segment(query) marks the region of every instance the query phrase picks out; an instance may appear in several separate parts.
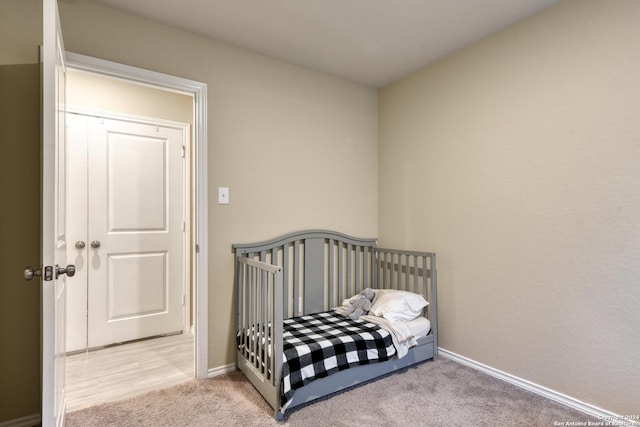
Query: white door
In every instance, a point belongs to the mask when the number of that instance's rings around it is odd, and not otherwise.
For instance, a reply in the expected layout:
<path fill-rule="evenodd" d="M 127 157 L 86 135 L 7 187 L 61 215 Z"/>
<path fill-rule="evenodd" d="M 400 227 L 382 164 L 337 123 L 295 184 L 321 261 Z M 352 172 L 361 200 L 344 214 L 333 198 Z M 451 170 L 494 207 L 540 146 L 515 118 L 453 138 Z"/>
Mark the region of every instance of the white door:
<path fill-rule="evenodd" d="M 42 258 L 42 417 L 43 427 L 64 425 L 65 404 L 64 371 L 65 339 L 65 323 L 66 279 L 67 266 L 66 262 L 65 191 L 65 178 L 66 151 L 64 142 L 65 92 L 64 49 L 59 22 L 56 0 L 43 0 L 43 45 L 41 54 L 42 66 Z"/>
<path fill-rule="evenodd" d="M 74 148 L 74 155 L 81 159 L 76 150 L 86 149 L 86 167 L 76 172 L 78 191 L 74 193 L 74 205 L 80 205 L 81 199 L 77 193 L 82 190 L 82 176 L 86 177 L 86 198 L 85 221 L 70 204 L 68 215 L 77 219 L 69 227 L 70 240 L 87 243 L 81 248 L 70 248 L 78 267 L 78 278 L 87 281 L 77 284 L 87 290 L 74 289 L 70 299 L 70 317 L 76 316 L 78 302 L 86 297 L 88 318 L 85 345 L 91 348 L 184 330 L 185 238 L 184 145 L 188 130 L 157 124 L 75 115 L 70 115 L 69 140 Z M 71 339 L 69 350 L 84 338 L 83 325 L 78 321 L 69 327 Z"/>

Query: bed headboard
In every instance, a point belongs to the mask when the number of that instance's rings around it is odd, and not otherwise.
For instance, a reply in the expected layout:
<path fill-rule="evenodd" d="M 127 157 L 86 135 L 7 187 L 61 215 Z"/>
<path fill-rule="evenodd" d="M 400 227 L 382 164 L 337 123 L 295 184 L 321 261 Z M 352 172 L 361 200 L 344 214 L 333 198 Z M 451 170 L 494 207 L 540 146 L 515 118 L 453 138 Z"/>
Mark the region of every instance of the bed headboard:
<path fill-rule="evenodd" d="M 283 283 L 283 314 L 285 318 L 329 310 L 341 304 L 343 300 L 360 292 L 365 288 L 400 289 L 419 293 L 431 302 L 426 315 L 431 319 L 436 307 L 436 284 L 435 253 L 417 252 L 377 248 L 377 238 L 358 238 L 334 231 L 322 230 L 311 230 L 292 233 L 265 242 L 232 245 L 237 257 L 245 257 L 282 267 Z"/>
<path fill-rule="evenodd" d="M 289 234 L 264 242 L 232 245 L 237 257 L 246 257 L 282 267 L 283 273 L 284 318 L 328 310 L 340 304 L 343 299 L 358 293 L 366 287 L 371 287 L 373 282 L 373 251 L 378 241 L 374 238 L 362 239 L 333 231 L 321 230 L 308 230 Z"/>

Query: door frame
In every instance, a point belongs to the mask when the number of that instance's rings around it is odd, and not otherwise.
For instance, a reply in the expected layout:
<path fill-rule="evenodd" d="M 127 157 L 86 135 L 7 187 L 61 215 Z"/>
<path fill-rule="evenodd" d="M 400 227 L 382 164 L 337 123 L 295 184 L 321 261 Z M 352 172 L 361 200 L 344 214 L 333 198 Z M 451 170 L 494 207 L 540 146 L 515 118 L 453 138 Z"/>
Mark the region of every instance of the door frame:
<path fill-rule="evenodd" d="M 191 240 L 191 250 L 194 255 L 191 260 L 194 284 L 195 336 L 195 368 L 196 378 L 205 380 L 208 376 L 208 204 L 207 200 L 208 188 L 207 133 L 207 84 L 170 75 L 113 62 L 70 52 L 66 52 L 67 68 L 90 72 L 157 87 L 189 94 L 194 97 L 193 150 L 193 165 L 194 187 L 192 191 L 195 208 L 193 214 L 194 239 Z"/>

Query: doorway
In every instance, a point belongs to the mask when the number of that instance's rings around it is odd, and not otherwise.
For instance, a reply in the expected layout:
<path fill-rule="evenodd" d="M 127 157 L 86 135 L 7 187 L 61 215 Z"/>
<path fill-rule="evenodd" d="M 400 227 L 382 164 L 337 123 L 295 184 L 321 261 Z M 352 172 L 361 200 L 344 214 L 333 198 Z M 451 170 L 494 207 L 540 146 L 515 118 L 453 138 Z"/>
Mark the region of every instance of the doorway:
<path fill-rule="evenodd" d="M 192 167 L 192 173 L 188 176 L 191 200 L 187 208 L 192 225 L 187 231 L 191 238 L 184 250 L 191 254 L 191 259 L 186 268 L 186 281 L 191 284 L 191 295 L 184 295 L 192 308 L 185 313 L 187 332 L 193 333 L 191 340 L 187 345 L 192 354 L 190 362 L 192 378 L 195 364 L 195 377 L 206 378 L 208 373 L 207 362 L 207 290 L 206 286 L 207 280 L 206 262 L 207 246 L 206 237 L 207 233 L 206 178 L 206 85 L 188 80 L 75 54 L 68 53 L 68 63 L 71 72 L 77 71 L 92 74 L 115 81 L 124 82 L 138 89 L 152 86 L 167 93 L 176 93 L 190 97 L 189 112 L 191 116 L 193 144 L 188 149 L 192 153 L 187 155 Z M 84 93 L 89 98 L 94 99 L 96 94 L 89 92 Z M 123 101 L 111 92 L 115 103 Z M 176 336 L 166 338 L 164 342 L 175 341 Z M 175 349 L 177 344 L 173 342 L 170 347 Z M 179 344 L 184 348 L 184 341 Z"/>
<path fill-rule="evenodd" d="M 190 247 L 189 182 L 190 124 L 129 116 L 116 117 L 111 114 L 91 114 L 72 109 L 67 110 L 67 239 L 67 259 L 76 266 L 76 274 L 68 279 L 67 312 L 67 353 L 102 347 L 162 335 L 191 332 L 189 270 Z M 79 76 L 72 72 L 69 76 L 70 95 L 73 100 L 77 91 L 98 93 L 87 89 L 87 85 L 115 91 L 109 83 L 95 77 Z M 189 115 L 191 108 L 184 108 L 184 119 Z M 136 102 L 141 105 L 143 97 L 136 96 Z M 173 94 L 166 101 L 176 103 Z"/>

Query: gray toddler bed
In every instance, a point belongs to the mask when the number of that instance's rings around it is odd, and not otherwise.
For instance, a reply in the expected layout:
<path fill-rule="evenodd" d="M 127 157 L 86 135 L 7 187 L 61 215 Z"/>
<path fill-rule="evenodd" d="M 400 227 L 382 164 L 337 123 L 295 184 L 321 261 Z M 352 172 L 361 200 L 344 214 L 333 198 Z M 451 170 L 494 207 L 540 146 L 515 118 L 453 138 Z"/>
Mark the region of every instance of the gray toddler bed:
<path fill-rule="evenodd" d="M 294 233 L 260 243 L 233 245 L 236 263 L 236 287 L 238 307 L 237 340 L 237 366 L 274 409 L 276 419 L 282 420 L 287 410 L 429 359 L 436 359 L 438 350 L 437 333 L 436 262 L 435 253 L 406 251 L 377 248 L 377 239 L 362 239 L 331 231 L 313 230 Z M 430 322 L 430 333 L 420 338 L 404 357 L 383 357 L 376 363 L 362 361 L 346 369 L 340 366 L 297 389 L 284 402 L 283 385 L 283 332 L 287 319 L 327 312 L 367 287 L 374 289 L 398 289 L 421 294 L 429 303 L 422 313 Z"/>

